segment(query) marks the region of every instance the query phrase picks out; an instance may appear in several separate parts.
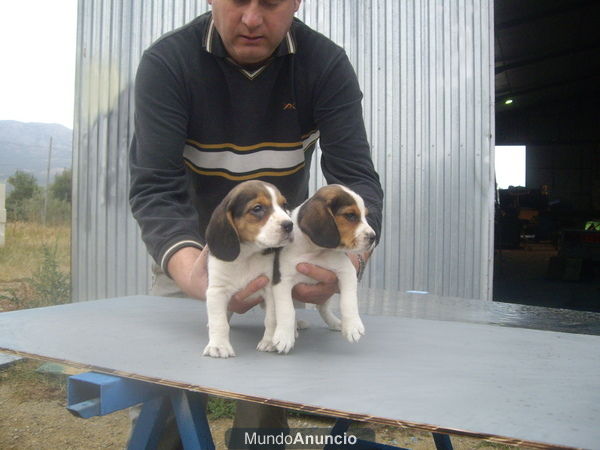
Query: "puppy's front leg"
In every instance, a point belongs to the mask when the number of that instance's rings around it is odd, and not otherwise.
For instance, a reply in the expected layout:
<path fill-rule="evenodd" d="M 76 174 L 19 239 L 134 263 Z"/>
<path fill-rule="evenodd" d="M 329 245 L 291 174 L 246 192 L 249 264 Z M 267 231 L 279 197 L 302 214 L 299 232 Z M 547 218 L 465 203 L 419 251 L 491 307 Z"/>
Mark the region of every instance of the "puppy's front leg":
<path fill-rule="evenodd" d="M 341 331 L 341 321 L 331 310 L 331 298 L 321 304 L 316 306 L 316 307 L 322 318 L 331 330 L 336 331 Z"/>
<path fill-rule="evenodd" d="M 291 278 L 283 278 L 279 283 L 273 286 L 273 294 L 275 307 L 276 321 L 276 328 L 273 337 L 273 343 L 279 353 L 288 353 L 294 346 L 296 334 L 296 328 L 295 311 L 291 294 L 293 286 Z"/>
<path fill-rule="evenodd" d="M 264 298 L 265 318 L 264 322 L 265 330 L 262 340 L 257 344 L 257 350 L 267 352 L 275 351 L 276 349 L 273 343 L 273 336 L 275 332 L 276 324 L 275 307 L 272 288 L 269 285 L 264 291 Z"/>
<path fill-rule="evenodd" d="M 227 309 L 230 298 L 230 293 L 223 288 L 209 287 L 207 290 L 207 309 L 209 333 L 209 341 L 203 352 L 203 355 L 214 357 L 227 358 L 235 355 L 229 339 L 229 326 L 227 314 Z"/>
<path fill-rule="evenodd" d="M 352 343 L 357 342 L 365 332 L 364 326 L 360 318 L 358 308 L 357 285 L 357 278 L 355 269 L 349 259 L 346 259 L 343 268 L 338 274 L 340 294 L 341 330 L 345 338 Z"/>

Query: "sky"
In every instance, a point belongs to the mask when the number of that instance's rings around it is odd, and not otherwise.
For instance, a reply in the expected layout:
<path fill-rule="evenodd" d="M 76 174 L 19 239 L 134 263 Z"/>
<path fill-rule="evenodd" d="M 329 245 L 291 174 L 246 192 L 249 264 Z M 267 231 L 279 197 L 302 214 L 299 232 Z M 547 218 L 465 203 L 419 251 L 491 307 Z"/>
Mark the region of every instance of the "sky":
<path fill-rule="evenodd" d="M 0 53 L 1 57 L 0 84 L 0 120 L 13 120 L 27 122 L 59 123 L 72 129 L 73 120 L 76 44 L 76 30 L 77 0 L 0 0 Z"/>

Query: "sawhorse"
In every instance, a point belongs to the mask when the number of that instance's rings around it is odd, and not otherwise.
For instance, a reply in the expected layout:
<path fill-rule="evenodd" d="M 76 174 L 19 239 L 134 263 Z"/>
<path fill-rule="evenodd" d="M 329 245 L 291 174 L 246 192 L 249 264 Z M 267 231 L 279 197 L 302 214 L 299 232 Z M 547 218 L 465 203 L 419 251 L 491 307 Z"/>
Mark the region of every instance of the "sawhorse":
<path fill-rule="evenodd" d="M 393 449 L 397 450 L 401 448 L 393 446 L 361 440 L 358 440 L 357 445 L 352 447 L 362 450 L 389 450 Z M 448 435 L 437 433 L 432 433 L 435 445 L 437 450 L 453 450 L 450 438 Z M 353 422 L 353 421 L 346 419 L 337 419 L 331 431 L 331 435 L 335 436 L 338 435 L 342 435 L 346 432 Z M 333 445 L 324 446 L 324 450 L 339 450 L 341 447 Z M 400 449 L 403 450 L 409 450 L 407 449 Z"/>
<path fill-rule="evenodd" d="M 205 408 L 207 395 L 194 392 L 116 376 L 92 372 L 69 377 L 67 390 L 68 400 L 67 409 L 76 416 L 83 418 L 105 415 L 143 403 L 140 414 L 136 420 L 128 445 L 129 450 L 152 449 L 156 447 L 167 418 L 171 410 L 174 414 L 182 443 L 185 449 L 194 449 L 211 450 L 215 448 L 205 412 Z"/>
<path fill-rule="evenodd" d="M 68 398 L 68 410 L 77 417 L 86 418 L 105 415 L 143 403 L 140 414 L 136 421 L 127 448 L 132 450 L 156 448 L 160 436 L 170 412 L 173 411 L 183 446 L 185 450 L 211 450 L 215 448 L 205 411 L 207 399 L 206 394 L 110 375 L 93 372 L 89 372 L 69 377 L 67 390 Z M 357 450 L 388 449 L 400 449 L 397 447 L 360 440 L 350 448 Z M 437 450 L 453 450 L 449 436 L 432 433 Z M 343 435 L 353 422 L 345 419 L 338 419 L 331 431 L 332 435 Z M 338 446 L 327 446 L 324 450 L 337 450 L 343 448 Z"/>

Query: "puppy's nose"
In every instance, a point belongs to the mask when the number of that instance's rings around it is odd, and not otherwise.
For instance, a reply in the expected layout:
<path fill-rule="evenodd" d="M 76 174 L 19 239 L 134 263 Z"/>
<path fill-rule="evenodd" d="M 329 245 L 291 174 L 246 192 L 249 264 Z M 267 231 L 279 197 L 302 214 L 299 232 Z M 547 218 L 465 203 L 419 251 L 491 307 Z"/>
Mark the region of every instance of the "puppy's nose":
<path fill-rule="evenodd" d="M 286 221 L 281 224 L 282 229 L 287 233 L 291 233 L 291 232 L 293 229 L 293 222 L 291 221 Z"/>
<path fill-rule="evenodd" d="M 368 240 L 370 245 L 372 245 L 376 240 L 376 236 L 374 232 L 372 233 L 370 233 L 367 237 Z"/>

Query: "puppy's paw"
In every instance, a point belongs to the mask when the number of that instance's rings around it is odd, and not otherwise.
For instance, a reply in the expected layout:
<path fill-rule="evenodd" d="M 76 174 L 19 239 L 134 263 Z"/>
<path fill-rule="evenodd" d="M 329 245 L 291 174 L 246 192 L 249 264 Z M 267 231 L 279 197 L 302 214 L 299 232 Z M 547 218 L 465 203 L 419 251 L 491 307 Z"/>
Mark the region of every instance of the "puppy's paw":
<path fill-rule="evenodd" d="M 342 323 L 340 319 L 332 315 L 332 317 L 329 317 L 327 323 L 329 329 L 333 331 L 341 331 L 342 329 Z"/>
<path fill-rule="evenodd" d="M 336 315 L 332 313 L 326 305 L 321 305 L 323 306 L 318 307 L 319 312 L 322 318 L 327 325 L 330 330 L 337 331 L 341 331 L 342 327 L 341 321 Z"/>
<path fill-rule="evenodd" d="M 342 322 L 341 326 L 341 330 L 343 335 L 349 342 L 353 343 L 357 342 L 365 332 L 365 329 L 360 318 L 357 318 Z"/>
<path fill-rule="evenodd" d="M 297 330 L 301 330 L 309 328 L 309 323 L 303 320 L 299 319 L 296 322 L 296 326 Z"/>
<path fill-rule="evenodd" d="M 271 339 L 266 339 L 264 338 L 258 343 L 257 348 L 258 351 L 267 352 L 272 352 L 276 351 L 276 348 Z"/>
<path fill-rule="evenodd" d="M 277 329 L 273 337 L 273 343 L 279 353 L 284 353 L 286 354 L 294 347 L 296 332 L 295 326 L 292 330 L 285 330 Z"/>
<path fill-rule="evenodd" d="M 217 343 L 209 341 L 208 345 L 204 348 L 203 355 L 217 358 L 223 358 L 234 357 L 235 353 L 230 343 L 228 342 L 221 342 Z"/>

